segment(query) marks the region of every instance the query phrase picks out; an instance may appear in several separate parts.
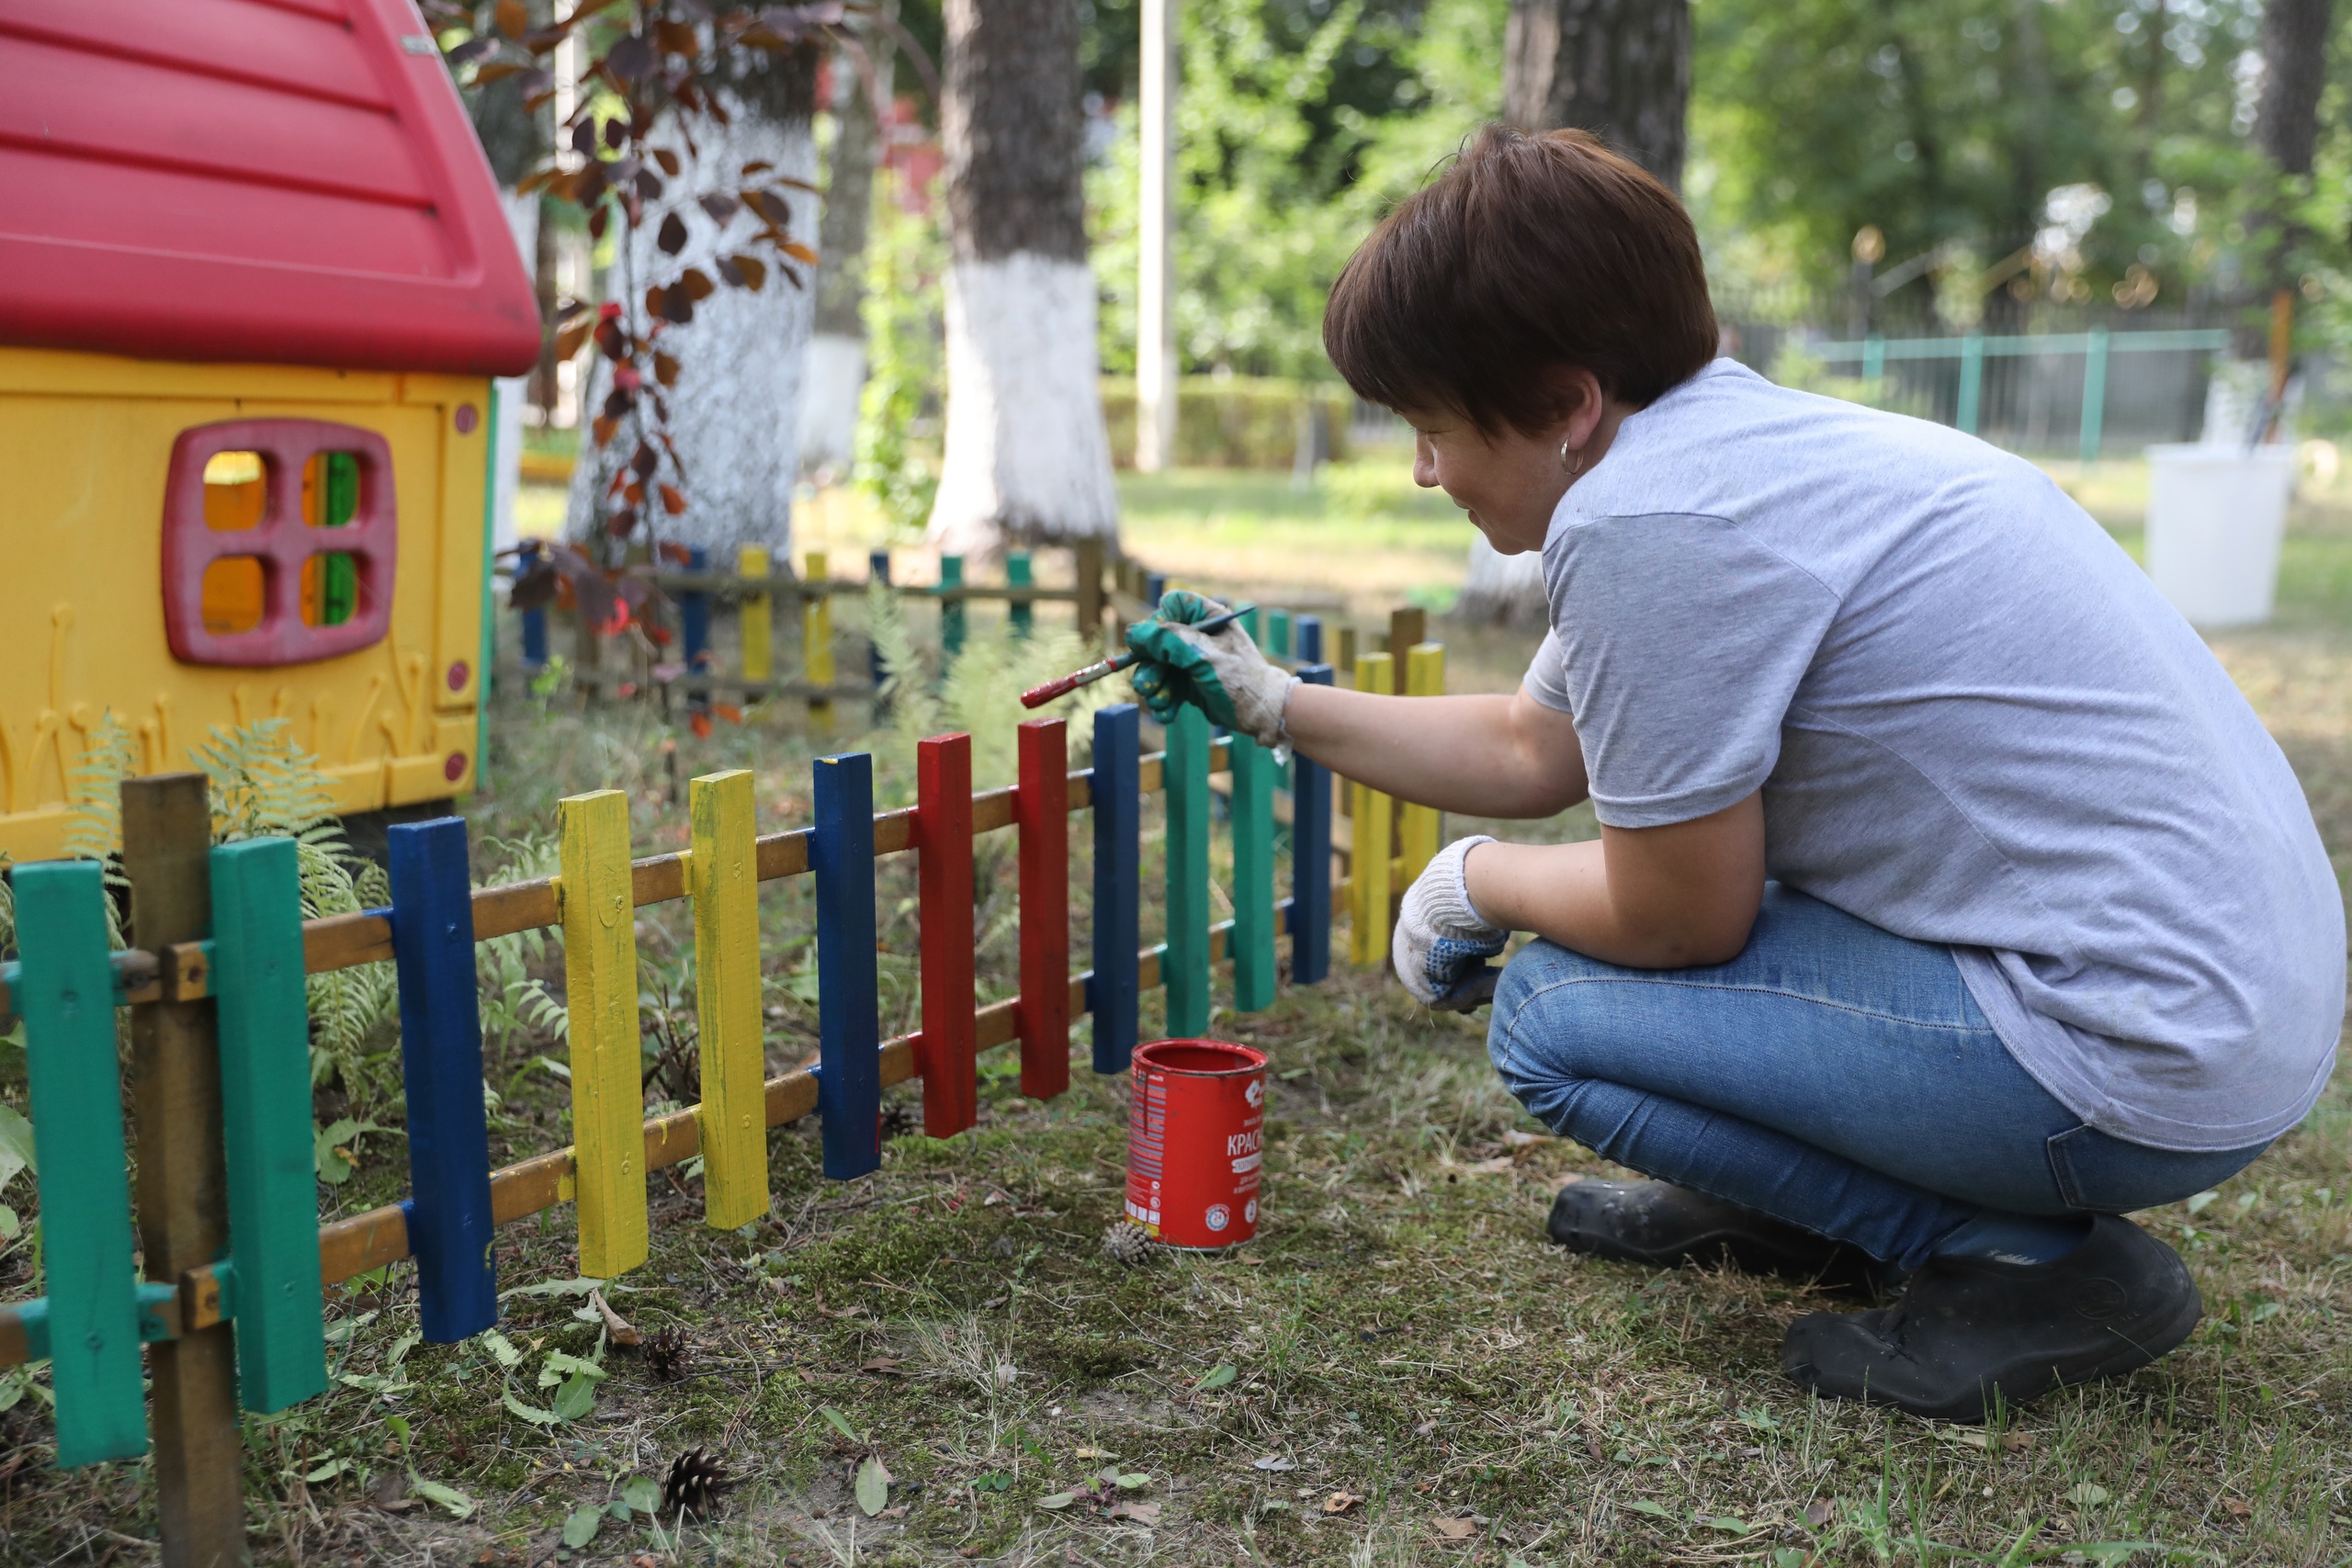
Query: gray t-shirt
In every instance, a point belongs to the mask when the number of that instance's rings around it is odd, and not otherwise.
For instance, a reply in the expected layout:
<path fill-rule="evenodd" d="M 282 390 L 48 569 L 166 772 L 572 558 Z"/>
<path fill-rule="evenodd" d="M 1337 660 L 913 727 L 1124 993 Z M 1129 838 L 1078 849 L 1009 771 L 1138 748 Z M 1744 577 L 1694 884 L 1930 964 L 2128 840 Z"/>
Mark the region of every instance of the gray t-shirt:
<path fill-rule="evenodd" d="M 1624 421 L 1607 456 L 1570 490 L 1553 517 L 1544 557 L 1553 626 L 1525 679 L 1532 698 L 1575 717 L 1600 822 L 1636 829 L 1705 816 L 1762 789 L 1769 874 L 1886 931 L 1953 947 L 1970 990 L 2013 1056 L 2055 1097 L 2099 1131 L 2157 1148 L 2221 1151 L 2264 1141 L 2297 1122 L 2325 1084 L 2346 1007 L 2346 933 L 2342 897 L 2304 797 L 2284 757 L 2208 649 L 2121 549 L 2047 477 L 2028 463 L 1941 426 L 1780 388 L 1724 358 Z"/>

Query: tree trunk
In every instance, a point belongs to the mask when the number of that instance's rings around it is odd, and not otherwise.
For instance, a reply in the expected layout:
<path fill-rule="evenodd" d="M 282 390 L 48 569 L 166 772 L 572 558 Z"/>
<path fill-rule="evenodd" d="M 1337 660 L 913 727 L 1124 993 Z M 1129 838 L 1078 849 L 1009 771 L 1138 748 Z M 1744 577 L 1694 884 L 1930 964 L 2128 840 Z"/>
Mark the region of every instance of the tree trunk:
<path fill-rule="evenodd" d="M 1690 89 L 1690 0 L 1512 0 L 1506 28 L 1504 82 L 1505 119 L 1532 131 L 1570 127 L 1588 130 L 1678 190 L 1686 152 L 1685 109 Z"/>
<path fill-rule="evenodd" d="M 1690 24 L 1689 0 L 1512 0 L 1506 30 L 1504 81 L 1505 118 L 1529 130 L 1582 128 L 1678 190 L 1685 154 L 1685 117 L 1690 87 Z M 1549 620 L 1539 555 L 1500 556 L 1481 537 L 1473 542 L 1464 588 L 1454 613 L 1465 620 L 1533 630 Z"/>
<path fill-rule="evenodd" d="M 639 310 L 645 289 L 694 265 L 713 276 L 718 255 L 750 253 L 768 265 L 765 285 L 756 291 L 722 286 L 697 304 L 690 323 L 663 328 L 658 344 L 680 362 L 679 377 L 666 394 L 687 510 L 673 518 L 650 508 L 655 540 L 711 550 L 713 567 L 730 565 L 737 547 L 759 544 L 781 560 L 790 553 L 790 497 L 797 468 L 797 418 L 814 281 L 807 268 L 752 242 L 757 227 L 747 211 L 718 226 L 695 204 L 698 197 L 740 187 L 743 164 L 764 160 L 781 175 L 814 182 L 814 54 L 806 52 L 757 58 L 727 91 L 728 125 L 700 119 L 693 128 L 692 147 L 674 130 L 655 141 L 676 152 L 685 167 L 668 186 L 662 201 L 687 222 L 688 242 L 674 257 L 657 249 L 658 219 L 625 233 L 605 294 Z M 585 444 L 572 477 L 567 533 L 590 539 L 605 513 L 605 490 L 632 445 L 627 423 L 620 439 L 602 453 Z M 791 192 L 793 238 L 808 243 L 815 229 L 815 198 Z M 582 410 L 600 407 L 609 385 L 610 362 L 597 356 Z M 800 275 L 798 284 L 781 275 L 786 265 Z"/>
<path fill-rule="evenodd" d="M 860 396 L 865 379 L 867 358 L 863 310 L 866 243 L 871 216 L 875 174 L 882 154 L 884 129 L 876 123 L 871 95 L 845 60 L 836 60 L 834 74 L 836 136 L 820 222 L 814 318 L 798 426 L 800 468 L 812 475 L 846 476 L 852 467 Z M 892 102 L 893 41 L 877 28 L 869 34 L 883 102 Z"/>
<path fill-rule="evenodd" d="M 2267 0 L 2260 34 L 2265 81 L 2254 127 L 2256 143 L 2288 175 L 2307 176 L 2312 172 L 2318 125 L 2317 110 L 2325 78 L 2325 59 L 2334 0 Z"/>
<path fill-rule="evenodd" d="M 948 395 L 943 473 L 929 527 L 929 539 L 949 553 L 989 554 L 1007 544 L 1116 536 L 1116 496 L 1098 384 L 1095 280 L 1086 260 L 1082 187 L 1083 129 L 1077 7 L 1066 0 L 948 0 L 945 9 L 946 78 L 943 115 L 952 257 L 945 292 Z"/>

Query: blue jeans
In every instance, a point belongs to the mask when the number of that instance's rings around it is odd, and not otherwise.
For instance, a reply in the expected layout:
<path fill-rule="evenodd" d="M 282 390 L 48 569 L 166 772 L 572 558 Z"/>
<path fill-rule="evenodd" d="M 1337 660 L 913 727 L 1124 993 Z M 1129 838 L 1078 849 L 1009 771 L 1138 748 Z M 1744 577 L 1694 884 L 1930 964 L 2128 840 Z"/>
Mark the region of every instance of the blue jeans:
<path fill-rule="evenodd" d="M 1769 886 L 1747 947 L 1728 964 L 1668 972 L 1620 968 L 1538 940 L 1510 960 L 1496 993 L 1488 1048 L 1505 1084 L 1540 1121 L 1617 1163 L 1849 1243 L 1907 1269 L 1917 1268 L 1964 1224 L 2131 1211 L 2177 1201 L 2217 1183 L 2250 1164 L 2265 1145 L 2220 1153 L 2171 1152 L 2132 1144 L 2089 1127 L 2017 1065 L 1973 1001 L 1948 949 L 1901 938 L 1776 883 Z"/>

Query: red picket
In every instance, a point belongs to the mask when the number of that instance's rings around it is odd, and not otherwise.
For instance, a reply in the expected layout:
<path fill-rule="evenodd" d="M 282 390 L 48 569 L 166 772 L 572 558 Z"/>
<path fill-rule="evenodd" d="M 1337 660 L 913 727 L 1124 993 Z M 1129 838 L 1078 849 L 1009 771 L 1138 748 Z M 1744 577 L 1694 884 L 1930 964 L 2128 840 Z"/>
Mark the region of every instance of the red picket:
<path fill-rule="evenodd" d="M 1019 1021 L 1023 1094 L 1037 1099 L 1054 1098 L 1068 1089 L 1070 1013 L 1068 979 L 1069 963 L 1068 782 L 1066 720 L 1053 718 L 1026 721 L 1018 728 L 1019 778 L 1016 808 L 1019 835 Z"/>
<path fill-rule="evenodd" d="M 924 1124 L 927 1134 L 944 1139 L 973 1125 L 977 1117 L 974 866 L 971 744 L 967 733 L 924 739 L 917 747 L 922 1031 L 915 1046 L 923 1089 Z"/>

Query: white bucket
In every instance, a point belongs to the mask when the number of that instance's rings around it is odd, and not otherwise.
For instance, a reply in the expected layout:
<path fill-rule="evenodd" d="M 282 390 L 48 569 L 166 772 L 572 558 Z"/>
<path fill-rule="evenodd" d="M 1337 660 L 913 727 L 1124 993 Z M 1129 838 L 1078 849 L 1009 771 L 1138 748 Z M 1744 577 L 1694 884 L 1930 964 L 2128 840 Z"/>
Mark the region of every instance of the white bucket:
<path fill-rule="evenodd" d="M 2149 446 L 2150 494 L 2146 527 L 2146 566 L 2157 589 L 2196 626 L 2222 627 L 2259 624 L 2271 615 L 2287 509 L 2297 472 L 2294 448 L 2282 443 L 2256 447 L 2199 444 Z"/>

